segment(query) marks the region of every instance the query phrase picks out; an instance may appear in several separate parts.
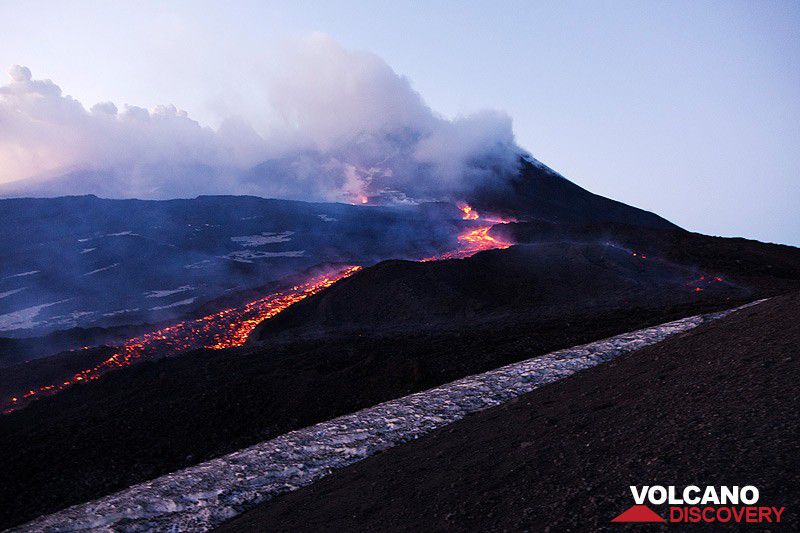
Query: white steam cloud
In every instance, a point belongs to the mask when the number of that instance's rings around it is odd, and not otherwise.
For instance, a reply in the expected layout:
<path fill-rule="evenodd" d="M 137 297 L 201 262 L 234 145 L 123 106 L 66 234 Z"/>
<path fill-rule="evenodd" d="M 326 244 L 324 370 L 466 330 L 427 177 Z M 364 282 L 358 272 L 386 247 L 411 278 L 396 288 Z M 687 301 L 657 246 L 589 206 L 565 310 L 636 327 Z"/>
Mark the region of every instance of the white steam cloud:
<path fill-rule="evenodd" d="M 92 193 L 108 197 L 168 198 L 204 194 L 252 194 L 269 197 L 356 201 L 370 199 L 417 200 L 462 197 L 477 187 L 494 187 L 515 170 L 521 150 L 514 141 L 511 119 L 503 113 L 487 111 L 449 121 L 435 114 L 402 76 L 373 54 L 346 50 L 325 35 L 315 34 L 287 48 L 281 64 L 265 89 L 278 121 L 259 133 L 245 118 L 227 118 L 216 131 L 202 126 L 171 104 L 150 110 L 128 105 L 121 110 L 111 102 L 99 103 L 87 110 L 50 80 L 35 80 L 27 67 L 13 66 L 9 71 L 11 82 L 0 88 L 0 196 Z"/>

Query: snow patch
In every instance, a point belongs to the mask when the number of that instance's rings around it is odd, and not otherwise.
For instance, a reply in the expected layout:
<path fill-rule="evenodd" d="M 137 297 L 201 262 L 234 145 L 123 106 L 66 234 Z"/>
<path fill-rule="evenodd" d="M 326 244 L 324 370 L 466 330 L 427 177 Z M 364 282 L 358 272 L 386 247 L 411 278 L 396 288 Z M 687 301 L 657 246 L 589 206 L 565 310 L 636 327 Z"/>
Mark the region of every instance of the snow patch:
<path fill-rule="evenodd" d="M 42 323 L 34 320 L 40 313 L 43 309 L 69 301 L 71 299 L 65 299 L 59 301 L 42 304 L 25 308 L 12 312 L 0 315 L 0 331 L 6 331 L 18 329 L 31 329 Z"/>
<path fill-rule="evenodd" d="M 192 298 L 185 299 L 180 301 L 169 304 L 168 305 L 158 306 L 150 308 L 151 311 L 161 310 L 181 306 L 188 305 L 194 302 L 196 298 L 192 297 Z"/>
<path fill-rule="evenodd" d="M 37 325 L 37 327 L 46 326 L 51 327 L 55 326 L 62 327 L 74 327 L 81 318 L 97 314 L 91 311 L 74 311 L 67 314 L 53 316 L 41 321 Z"/>
<path fill-rule="evenodd" d="M 114 263 L 114 264 L 94 270 L 83 274 L 83 276 L 87 276 L 91 275 L 111 269 L 117 267 L 121 263 Z"/>
<path fill-rule="evenodd" d="M 147 298 L 161 298 L 195 289 L 195 287 L 189 285 L 185 285 L 175 289 L 155 290 L 148 291 L 143 294 Z"/>
<path fill-rule="evenodd" d="M 24 272 L 17 274 L 11 275 L 4 278 L 2 279 L 8 279 L 20 277 L 24 277 L 36 274 L 40 272 L 39 270 L 34 270 L 30 271 Z"/>
<path fill-rule="evenodd" d="M 292 258 L 303 257 L 305 253 L 305 250 L 294 250 L 292 251 L 275 252 L 261 251 L 237 251 L 220 257 L 238 262 L 247 263 L 253 263 L 254 260 L 267 258 L 288 257 Z"/>
<path fill-rule="evenodd" d="M 325 214 L 319 214 L 317 215 L 322 221 L 327 222 L 336 222 L 338 219 L 329 216 Z"/>
<path fill-rule="evenodd" d="M 185 270 L 186 269 L 199 269 L 208 267 L 211 262 L 211 260 L 207 259 L 205 259 L 198 262 L 184 265 Z"/>
<path fill-rule="evenodd" d="M 15 289 L 0 293 L 0 299 L 2 299 L 26 289 L 26 287 L 22 287 L 22 288 Z"/>
<path fill-rule="evenodd" d="M 97 249 L 98 248 L 94 247 L 92 248 L 85 248 L 80 252 L 78 253 L 82 254 L 85 254 L 93 251 Z"/>
<path fill-rule="evenodd" d="M 290 236 L 295 233 L 291 231 L 284 231 L 286 232 L 274 233 L 263 232 L 259 235 L 252 235 L 231 237 L 231 240 L 244 247 L 255 247 L 269 244 L 287 242 L 291 240 Z"/>
<path fill-rule="evenodd" d="M 140 310 L 140 308 L 132 308 L 130 309 L 124 309 L 116 310 L 111 312 L 105 313 L 101 316 L 107 317 L 111 317 L 123 314 L 129 313 L 136 312 Z"/>

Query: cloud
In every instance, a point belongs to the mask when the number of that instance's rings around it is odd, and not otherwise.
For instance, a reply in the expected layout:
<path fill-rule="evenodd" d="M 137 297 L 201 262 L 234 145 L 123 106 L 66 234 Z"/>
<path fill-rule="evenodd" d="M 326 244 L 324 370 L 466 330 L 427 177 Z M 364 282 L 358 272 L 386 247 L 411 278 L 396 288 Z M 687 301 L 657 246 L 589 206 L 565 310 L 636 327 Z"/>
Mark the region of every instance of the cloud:
<path fill-rule="evenodd" d="M 172 104 L 150 110 L 126 104 L 121 111 L 113 102 L 97 103 L 88 110 L 49 80 L 34 80 L 29 69 L 15 64 L 9 71 L 11 82 L 0 88 L 0 184 L 0 195 L 52 195 L 93 193 L 109 197 L 165 198 L 213 193 L 239 194 L 308 199 L 354 201 L 363 197 L 401 200 L 445 199 L 460 196 L 476 187 L 490 185 L 514 170 L 520 150 L 514 141 L 511 119 L 503 113 L 490 110 L 448 121 L 431 110 L 406 78 L 395 73 L 383 60 L 371 53 L 346 50 L 326 35 L 314 34 L 288 45 L 264 89 L 276 120 L 268 125 L 254 125 L 245 117 L 229 117 L 215 130 L 202 126 Z"/>

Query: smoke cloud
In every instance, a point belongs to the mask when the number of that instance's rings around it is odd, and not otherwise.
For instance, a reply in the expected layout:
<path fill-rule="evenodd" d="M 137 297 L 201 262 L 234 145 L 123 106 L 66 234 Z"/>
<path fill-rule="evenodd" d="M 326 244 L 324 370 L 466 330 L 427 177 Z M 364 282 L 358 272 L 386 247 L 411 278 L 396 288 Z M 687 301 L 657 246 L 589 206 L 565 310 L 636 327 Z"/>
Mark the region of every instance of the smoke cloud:
<path fill-rule="evenodd" d="M 246 117 L 229 117 L 215 130 L 201 125 L 172 104 L 149 110 L 127 104 L 121 110 L 112 102 L 97 103 L 88 110 L 49 80 L 34 79 L 29 68 L 16 65 L 9 70 L 10 82 L 0 88 L 0 196 L 48 196 L 92 193 L 108 197 L 170 198 L 212 194 L 253 194 L 258 196 L 343 201 L 409 201 L 462 198 L 477 188 L 494 188 L 503 184 L 506 176 L 515 170 L 522 150 L 515 143 L 510 116 L 490 110 L 448 121 L 430 109 L 406 79 L 393 71 L 382 59 L 370 53 L 346 50 L 324 34 L 314 34 L 287 47 L 265 88 L 275 121 L 267 125 L 252 124 Z"/>

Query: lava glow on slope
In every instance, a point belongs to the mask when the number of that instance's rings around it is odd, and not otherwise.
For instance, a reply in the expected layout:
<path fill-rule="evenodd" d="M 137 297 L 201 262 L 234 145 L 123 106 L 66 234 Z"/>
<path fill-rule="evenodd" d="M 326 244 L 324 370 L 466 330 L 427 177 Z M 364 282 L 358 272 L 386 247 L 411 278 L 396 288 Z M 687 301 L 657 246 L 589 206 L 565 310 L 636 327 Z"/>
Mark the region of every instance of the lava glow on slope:
<path fill-rule="evenodd" d="M 289 289 L 271 294 L 265 297 L 248 303 L 241 307 L 226 309 L 198 319 L 186 321 L 130 339 L 117 349 L 112 356 L 91 368 L 84 369 L 65 381 L 28 390 L 20 395 L 9 398 L 3 402 L 4 413 L 11 412 L 31 399 L 56 393 L 74 384 L 96 380 L 108 371 L 144 360 L 169 356 L 188 350 L 201 348 L 220 349 L 236 347 L 244 344 L 248 336 L 260 322 L 276 315 L 295 303 L 328 287 L 360 270 L 361 266 L 350 266 L 328 274 L 314 277 Z"/>
<path fill-rule="evenodd" d="M 458 208 L 462 211 L 463 216 L 461 217 L 465 220 L 476 220 L 479 218 L 479 214 L 470 206 L 467 204 L 462 203 L 458 204 Z"/>
<path fill-rule="evenodd" d="M 361 266 L 349 266 L 328 274 L 314 277 L 289 289 L 274 293 L 236 308 L 231 308 L 197 319 L 184 321 L 131 339 L 116 349 L 113 355 L 93 367 L 82 370 L 63 382 L 29 389 L 23 393 L 6 399 L 0 403 L 2 413 L 10 413 L 34 399 L 59 392 L 75 384 L 97 380 L 108 371 L 128 366 L 138 362 L 174 355 L 189 350 L 202 348 L 213 349 L 222 349 L 242 346 L 251 332 L 259 323 L 276 315 L 295 303 L 317 293 L 360 270 Z M 424 262 L 469 257 L 479 252 L 492 249 L 504 249 L 510 247 L 513 243 L 489 235 L 492 225 L 481 224 L 467 229 L 458 236 L 459 248 L 453 251 L 420 260 Z M 459 204 L 463 220 L 473 222 L 505 223 L 511 220 L 487 219 L 483 222 L 478 213 L 467 204 Z"/>
<path fill-rule="evenodd" d="M 513 245 L 513 242 L 506 241 L 489 235 L 492 226 L 480 226 L 466 231 L 458 236 L 458 240 L 461 245 L 459 249 L 439 255 L 423 259 L 422 262 L 436 261 L 450 259 L 461 259 L 470 257 L 478 252 L 495 249 L 506 249 Z"/>
<path fill-rule="evenodd" d="M 461 259 L 469 257 L 479 252 L 494 249 L 507 249 L 515 243 L 492 236 L 489 233 L 493 224 L 513 222 L 514 219 L 489 218 L 484 220 L 492 224 L 485 225 L 469 228 L 458 236 L 459 248 L 453 251 L 423 259 L 422 262 L 436 261 L 450 259 Z M 470 206 L 466 204 L 460 204 L 458 206 L 462 213 L 462 219 L 469 221 L 481 221 L 480 215 Z"/>

